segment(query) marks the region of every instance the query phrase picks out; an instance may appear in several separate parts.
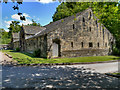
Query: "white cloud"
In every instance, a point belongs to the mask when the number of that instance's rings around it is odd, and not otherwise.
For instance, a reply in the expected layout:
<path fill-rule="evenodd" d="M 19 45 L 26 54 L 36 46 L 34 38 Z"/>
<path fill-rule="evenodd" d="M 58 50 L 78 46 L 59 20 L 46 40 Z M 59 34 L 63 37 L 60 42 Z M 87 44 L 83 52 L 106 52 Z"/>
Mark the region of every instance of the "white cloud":
<path fill-rule="evenodd" d="M 52 3 L 54 1 L 52 0 L 38 0 L 40 1 L 36 0 L 37 1 L 44 4 L 48 3 Z"/>
<path fill-rule="evenodd" d="M 32 21 L 30 19 L 26 19 L 26 21 L 20 21 L 20 25 L 21 25 L 24 24 L 22 25 L 32 24 Z M 10 24 L 11 23 L 13 23 L 11 22 L 15 20 L 10 20 L 12 21 L 4 21 L 6 29 L 7 28 L 9 28 Z"/>
<path fill-rule="evenodd" d="M 10 23 L 13 21 L 4 21 L 5 24 L 8 29 L 10 25 Z"/>
<path fill-rule="evenodd" d="M 13 14 L 15 15 L 11 15 L 11 18 L 16 20 L 20 20 L 20 16 L 17 14 Z M 28 14 L 24 13 L 23 12 L 23 16 L 27 17 L 25 18 L 29 17 L 30 19 L 30 16 Z"/>
<path fill-rule="evenodd" d="M 15 15 L 11 15 L 11 18 L 16 20 L 20 20 L 20 16 L 17 14 L 13 14 Z"/>
<path fill-rule="evenodd" d="M 29 14 L 23 13 L 23 16 L 28 17 L 30 18 Z"/>
<path fill-rule="evenodd" d="M 22 25 L 32 24 L 32 21 L 30 19 L 26 19 L 26 21 L 24 21 L 20 22 L 20 26 L 21 25 L 24 24 Z"/>
<path fill-rule="evenodd" d="M 10 23 L 12 23 L 12 21 L 17 20 L 19 20 L 20 23 L 18 24 L 20 25 L 24 24 L 22 25 L 32 24 L 32 21 L 28 18 L 30 18 L 29 14 L 23 13 L 23 17 L 24 15 L 26 19 L 25 21 L 20 20 L 20 16 L 17 14 L 11 15 L 12 20 L 6 21 L 6 20 L 2 22 L 4 22 L 3 26 L 6 28 L 9 28 L 10 27 Z M 5 18 L 6 18 L 6 17 L 5 16 Z"/>

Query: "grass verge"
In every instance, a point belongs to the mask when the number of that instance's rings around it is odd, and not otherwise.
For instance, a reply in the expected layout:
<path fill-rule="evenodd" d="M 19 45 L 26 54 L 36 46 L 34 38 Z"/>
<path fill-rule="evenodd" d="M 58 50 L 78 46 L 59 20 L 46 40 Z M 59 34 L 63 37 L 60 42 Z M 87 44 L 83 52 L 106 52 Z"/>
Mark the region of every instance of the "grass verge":
<path fill-rule="evenodd" d="M 14 60 L 18 61 L 20 64 L 33 64 L 48 63 L 73 63 L 86 62 L 90 62 L 105 61 L 116 60 L 120 59 L 120 57 L 114 56 L 96 56 L 86 57 L 82 57 L 68 58 L 63 58 L 51 59 L 37 58 L 32 56 L 34 55 L 27 53 L 15 52 L 12 50 L 2 50 L 2 52 L 6 53 L 12 56 Z"/>

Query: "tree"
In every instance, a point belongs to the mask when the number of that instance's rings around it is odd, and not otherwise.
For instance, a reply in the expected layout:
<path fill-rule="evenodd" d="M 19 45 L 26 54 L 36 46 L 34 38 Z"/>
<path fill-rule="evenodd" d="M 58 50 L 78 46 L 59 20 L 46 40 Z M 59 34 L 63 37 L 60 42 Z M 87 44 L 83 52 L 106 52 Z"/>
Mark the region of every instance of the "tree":
<path fill-rule="evenodd" d="M 28 25 L 33 26 L 41 26 L 40 23 L 35 23 L 37 22 L 32 19 L 32 24 L 28 24 Z"/>
<path fill-rule="evenodd" d="M 8 27 L 9 31 L 9 33 L 8 34 L 10 38 L 12 34 L 12 33 L 19 32 L 21 30 L 21 26 L 18 24 L 21 22 L 17 21 L 12 21 L 12 24 L 11 22 L 9 29 Z"/>
<path fill-rule="evenodd" d="M 8 35 L 8 31 L 7 33 L 4 29 L 0 28 L 0 44 L 8 44 L 10 41 L 10 39 Z"/>

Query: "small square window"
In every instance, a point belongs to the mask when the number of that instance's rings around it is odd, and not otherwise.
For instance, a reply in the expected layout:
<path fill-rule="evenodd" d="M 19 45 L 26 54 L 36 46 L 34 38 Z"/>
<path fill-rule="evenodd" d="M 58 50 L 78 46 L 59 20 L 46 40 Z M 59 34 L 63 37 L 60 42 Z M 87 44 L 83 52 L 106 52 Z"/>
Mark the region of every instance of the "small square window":
<path fill-rule="evenodd" d="M 93 45 L 91 41 L 89 44 L 89 47 L 93 47 Z"/>

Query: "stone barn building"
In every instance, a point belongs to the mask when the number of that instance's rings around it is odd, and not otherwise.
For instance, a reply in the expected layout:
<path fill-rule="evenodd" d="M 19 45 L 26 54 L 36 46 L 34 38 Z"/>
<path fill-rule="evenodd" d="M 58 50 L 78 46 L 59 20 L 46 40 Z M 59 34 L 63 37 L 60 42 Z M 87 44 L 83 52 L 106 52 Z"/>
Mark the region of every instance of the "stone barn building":
<path fill-rule="evenodd" d="M 36 29 L 37 27 L 32 30 L 32 28 L 24 28 L 29 26 L 23 26 L 23 30 L 20 33 L 20 43 L 24 43 L 23 45 L 21 44 L 21 49 L 22 51 L 31 52 L 31 53 L 36 50 L 40 49 L 41 52 L 40 57 L 54 58 L 55 57 L 70 57 L 89 56 L 95 56 L 108 55 L 112 53 L 112 45 L 114 42 L 114 38 L 112 34 L 100 23 L 99 23 L 97 18 L 94 15 L 91 9 L 89 8 L 82 12 L 75 14 L 77 15 L 70 16 L 66 18 L 62 19 L 47 25 L 43 27 L 39 27 L 39 29 Z M 25 37 L 25 33 L 26 34 L 33 35 L 28 38 Z M 30 33 L 26 33 L 30 31 L 36 32 L 32 34 Z M 22 36 L 23 34 L 24 36 Z M 28 31 L 25 31 L 26 30 Z"/>
<path fill-rule="evenodd" d="M 19 47 L 19 40 L 20 36 L 19 38 L 19 32 L 17 33 L 12 33 L 11 44 L 10 48 L 11 47 L 13 49 L 15 49 Z"/>

